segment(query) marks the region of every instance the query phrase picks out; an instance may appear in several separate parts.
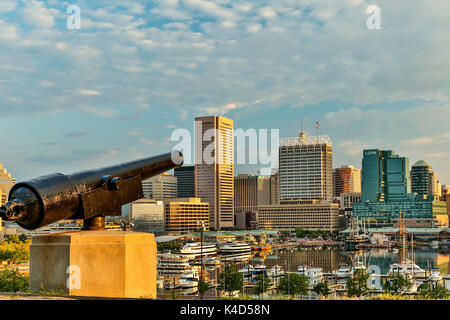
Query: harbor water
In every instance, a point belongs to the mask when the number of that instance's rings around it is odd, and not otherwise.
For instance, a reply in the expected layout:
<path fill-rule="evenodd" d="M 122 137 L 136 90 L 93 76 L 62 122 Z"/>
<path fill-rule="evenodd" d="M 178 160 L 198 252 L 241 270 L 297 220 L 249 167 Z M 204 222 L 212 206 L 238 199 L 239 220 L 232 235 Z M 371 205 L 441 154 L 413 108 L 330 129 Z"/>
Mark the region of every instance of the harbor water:
<path fill-rule="evenodd" d="M 401 261 L 403 253 L 401 249 L 399 252 L 394 252 L 387 249 L 377 249 L 354 251 L 346 251 L 336 248 L 304 248 L 298 247 L 274 251 L 263 255 L 254 256 L 248 263 L 252 265 L 263 264 L 270 268 L 275 265 L 279 265 L 289 272 L 296 272 L 299 265 L 305 265 L 311 267 L 322 267 L 324 272 L 329 273 L 339 269 L 340 265 L 351 265 L 356 262 L 362 262 L 366 267 L 373 266 L 378 266 L 381 273 L 386 274 L 389 270 L 390 265 Z M 408 250 L 406 254 L 409 259 L 413 258 L 418 266 L 426 270 L 433 268 L 439 268 L 442 275 L 450 274 L 450 250 L 443 251 L 421 248 L 417 248 Z"/>

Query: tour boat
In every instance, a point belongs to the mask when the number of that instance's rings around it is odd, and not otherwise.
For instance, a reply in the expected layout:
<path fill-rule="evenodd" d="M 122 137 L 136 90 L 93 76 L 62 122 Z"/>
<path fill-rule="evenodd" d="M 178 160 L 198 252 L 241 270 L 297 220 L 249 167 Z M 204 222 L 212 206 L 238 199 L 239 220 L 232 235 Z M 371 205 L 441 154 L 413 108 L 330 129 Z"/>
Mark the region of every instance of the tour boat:
<path fill-rule="evenodd" d="M 157 254 L 157 273 L 158 277 L 169 277 L 178 276 L 191 269 L 188 258 L 184 256 L 172 254 Z"/>
<path fill-rule="evenodd" d="M 242 262 L 249 261 L 251 257 L 251 252 L 245 252 L 243 253 L 239 253 L 222 255 L 220 259 L 223 262 Z"/>
<path fill-rule="evenodd" d="M 205 257 L 209 256 L 213 256 L 217 254 L 217 248 L 215 244 L 211 243 L 203 243 L 203 244 L 199 242 L 188 242 L 180 249 L 180 253 L 191 259 L 201 258 L 201 256 Z"/>
<path fill-rule="evenodd" d="M 337 278 L 339 279 L 352 277 L 352 269 L 350 267 L 343 265 L 344 266 L 340 266 L 340 267 L 335 273 Z"/>
<path fill-rule="evenodd" d="M 229 254 L 246 253 L 250 253 L 251 251 L 251 246 L 248 244 L 244 242 L 226 242 L 220 246 L 220 252 L 224 255 Z"/>
<path fill-rule="evenodd" d="M 213 270 L 220 266 L 221 263 L 220 262 L 218 259 L 210 257 L 208 257 L 203 260 L 203 265 L 209 270 Z"/>

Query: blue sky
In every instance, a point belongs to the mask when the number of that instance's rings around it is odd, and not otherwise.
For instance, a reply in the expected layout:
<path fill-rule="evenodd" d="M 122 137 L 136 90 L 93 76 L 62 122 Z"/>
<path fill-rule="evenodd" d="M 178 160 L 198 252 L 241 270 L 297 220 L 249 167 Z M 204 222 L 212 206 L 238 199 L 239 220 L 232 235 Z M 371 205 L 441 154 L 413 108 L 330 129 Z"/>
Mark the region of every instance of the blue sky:
<path fill-rule="evenodd" d="M 450 184 L 448 161 L 450 153 L 449 105 L 450 89 L 450 2 L 443 0 L 429 2 L 414 0 L 383 1 L 345 0 L 328 1 L 320 0 L 234 1 L 230 0 L 94 1 L 72 1 L 2 0 L 0 4 L 0 162 L 19 180 L 57 171 L 67 173 L 169 151 L 175 143 L 168 140 L 175 127 L 193 130 L 194 117 L 209 114 L 223 115 L 235 119 L 235 128 L 280 128 L 280 137 L 297 136 L 302 118 L 306 132 L 315 134 L 314 121 L 320 121 L 320 133 L 329 135 L 333 141 L 334 167 L 349 163 L 360 168 L 362 148 L 387 148 L 409 157 L 411 164 L 422 158 L 432 165 L 443 184 Z M 381 8 L 381 30 L 368 30 L 366 8 L 374 3 Z M 66 26 L 68 5 L 78 5 L 81 10 L 81 29 L 69 30 Z M 236 171 L 257 173 L 254 166 L 240 166 Z"/>

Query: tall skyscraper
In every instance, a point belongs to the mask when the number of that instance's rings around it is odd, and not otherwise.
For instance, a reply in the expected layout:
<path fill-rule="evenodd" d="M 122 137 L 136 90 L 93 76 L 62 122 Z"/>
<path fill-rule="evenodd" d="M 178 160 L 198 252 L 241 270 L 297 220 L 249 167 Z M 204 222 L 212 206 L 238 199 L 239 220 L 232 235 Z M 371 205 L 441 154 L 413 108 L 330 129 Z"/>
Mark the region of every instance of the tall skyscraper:
<path fill-rule="evenodd" d="M 233 120 L 219 116 L 207 116 L 195 118 L 195 171 L 196 197 L 201 198 L 202 201 L 209 203 L 210 216 L 209 217 L 209 224 L 210 228 L 217 230 L 224 228 L 232 228 L 234 224 L 234 143 Z"/>
<path fill-rule="evenodd" d="M 7 198 L 9 194 L 9 192 L 15 183 L 15 177 L 14 179 L 5 167 L 4 169 L 2 164 L 0 164 L 0 205 L 3 205 L 7 200 Z M 3 192 L 3 197 L 2 195 Z"/>
<path fill-rule="evenodd" d="M 352 166 L 348 165 L 344 165 L 339 168 L 333 169 L 333 197 L 340 197 L 341 193 L 361 193 L 361 170 Z"/>
<path fill-rule="evenodd" d="M 394 154 L 392 150 L 383 150 L 374 149 L 363 151 L 362 170 L 362 201 L 390 201 L 403 200 L 407 198 L 407 194 L 411 192 L 411 185 L 409 176 L 409 159 L 406 157 L 400 157 Z"/>
<path fill-rule="evenodd" d="M 234 204 L 235 212 L 242 212 L 253 211 L 253 212 L 257 210 L 258 205 L 266 205 L 271 203 L 271 198 L 270 177 L 262 176 L 257 176 L 246 174 L 240 174 L 234 178 Z"/>
<path fill-rule="evenodd" d="M 157 200 L 162 200 L 166 199 L 177 198 L 177 178 L 174 176 L 167 173 L 162 173 L 158 175 L 146 180 L 142 181 L 143 188 L 144 198 L 147 198 Z"/>
<path fill-rule="evenodd" d="M 280 201 L 294 199 L 319 199 L 327 201 L 332 201 L 333 195 L 332 165 L 332 144 L 331 139 L 327 136 L 306 137 L 302 131 L 298 137 L 280 139 L 279 156 L 279 183 Z"/>
<path fill-rule="evenodd" d="M 433 195 L 433 187 L 435 179 L 434 180 L 435 176 L 431 166 L 425 161 L 421 160 L 414 164 L 411 168 L 411 186 L 412 192 L 419 194 L 426 195 Z"/>
<path fill-rule="evenodd" d="M 195 197 L 195 166 L 182 166 L 184 167 L 174 168 L 174 175 L 177 179 L 177 198 L 190 198 Z"/>

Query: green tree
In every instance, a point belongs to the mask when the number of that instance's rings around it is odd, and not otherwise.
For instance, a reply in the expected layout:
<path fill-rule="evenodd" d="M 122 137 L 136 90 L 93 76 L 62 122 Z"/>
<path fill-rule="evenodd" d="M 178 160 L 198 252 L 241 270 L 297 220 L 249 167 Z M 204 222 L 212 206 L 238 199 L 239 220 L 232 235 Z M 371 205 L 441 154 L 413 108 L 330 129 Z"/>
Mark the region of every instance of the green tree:
<path fill-rule="evenodd" d="M 297 238 L 301 238 L 305 237 L 306 233 L 306 231 L 302 228 L 296 228 L 296 236 Z"/>
<path fill-rule="evenodd" d="M 177 243 L 173 241 L 168 241 L 170 242 L 161 242 L 157 244 L 157 248 L 159 252 L 162 252 L 166 250 L 169 250 L 174 253 L 179 252 L 180 248 L 181 248 L 181 244 Z"/>
<path fill-rule="evenodd" d="M 280 281 L 278 286 L 278 290 L 285 295 L 289 295 L 293 296 L 300 295 L 302 299 L 304 295 L 308 294 L 309 290 L 309 283 L 307 278 L 303 275 L 292 273 L 294 274 L 289 274 L 282 277 Z"/>
<path fill-rule="evenodd" d="M 24 262 L 28 262 L 29 260 L 29 243 L 24 243 L 4 242 L 0 244 L 0 261 L 3 260 L 7 260 L 12 261 L 18 263 Z"/>
<path fill-rule="evenodd" d="M 324 282 L 319 282 L 321 283 L 317 283 L 313 288 L 313 290 L 317 295 L 322 296 L 328 296 L 330 293 L 330 291 L 327 284 Z"/>
<path fill-rule="evenodd" d="M 0 270 L 0 292 L 28 292 L 29 290 L 28 277 L 22 276 L 16 268 L 12 269 L 8 268 L 3 268 L 5 269 Z"/>
<path fill-rule="evenodd" d="M 254 288 L 254 293 L 258 295 L 264 294 L 264 293 L 269 287 L 271 283 L 271 281 L 269 277 L 261 275 L 260 274 L 257 278 L 257 281 Z"/>
<path fill-rule="evenodd" d="M 13 235 L 10 235 L 7 237 L 7 241 L 11 243 L 14 243 L 19 244 L 21 242 L 19 238 L 16 234 L 11 234 Z"/>
<path fill-rule="evenodd" d="M 221 288 L 225 291 L 228 292 L 229 297 L 233 291 L 238 291 L 242 290 L 243 286 L 243 274 L 239 272 L 236 270 L 236 266 L 226 266 L 225 271 L 219 274 L 219 278 L 218 283 Z"/>
<path fill-rule="evenodd" d="M 202 280 L 201 279 L 198 283 L 198 290 L 200 294 L 200 296 L 203 300 L 203 296 L 205 292 L 209 290 L 210 286 L 208 283 Z"/>
<path fill-rule="evenodd" d="M 348 296 L 352 297 L 355 296 L 360 297 L 364 295 L 368 292 L 367 281 L 369 277 L 369 274 L 363 269 L 356 269 L 351 279 L 350 277 L 347 281 L 347 292 Z"/>
<path fill-rule="evenodd" d="M 446 299 L 450 294 L 448 290 L 447 290 L 445 286 L 439 284 L 435 284 L 431 285 L 430 283 L 425 283 L 419 292 L 419 297 L 422 299 Z"/>
<path fill-rule="evenodd" d="M 394 273 L 394 274 L 389 275 L 385 286 L 385 292 L 391 294 L 398 294 L 405 289 L 407 289 L 411 287 L 411 282 L 407 277 L 403 275 L 398 273 Z"/>

